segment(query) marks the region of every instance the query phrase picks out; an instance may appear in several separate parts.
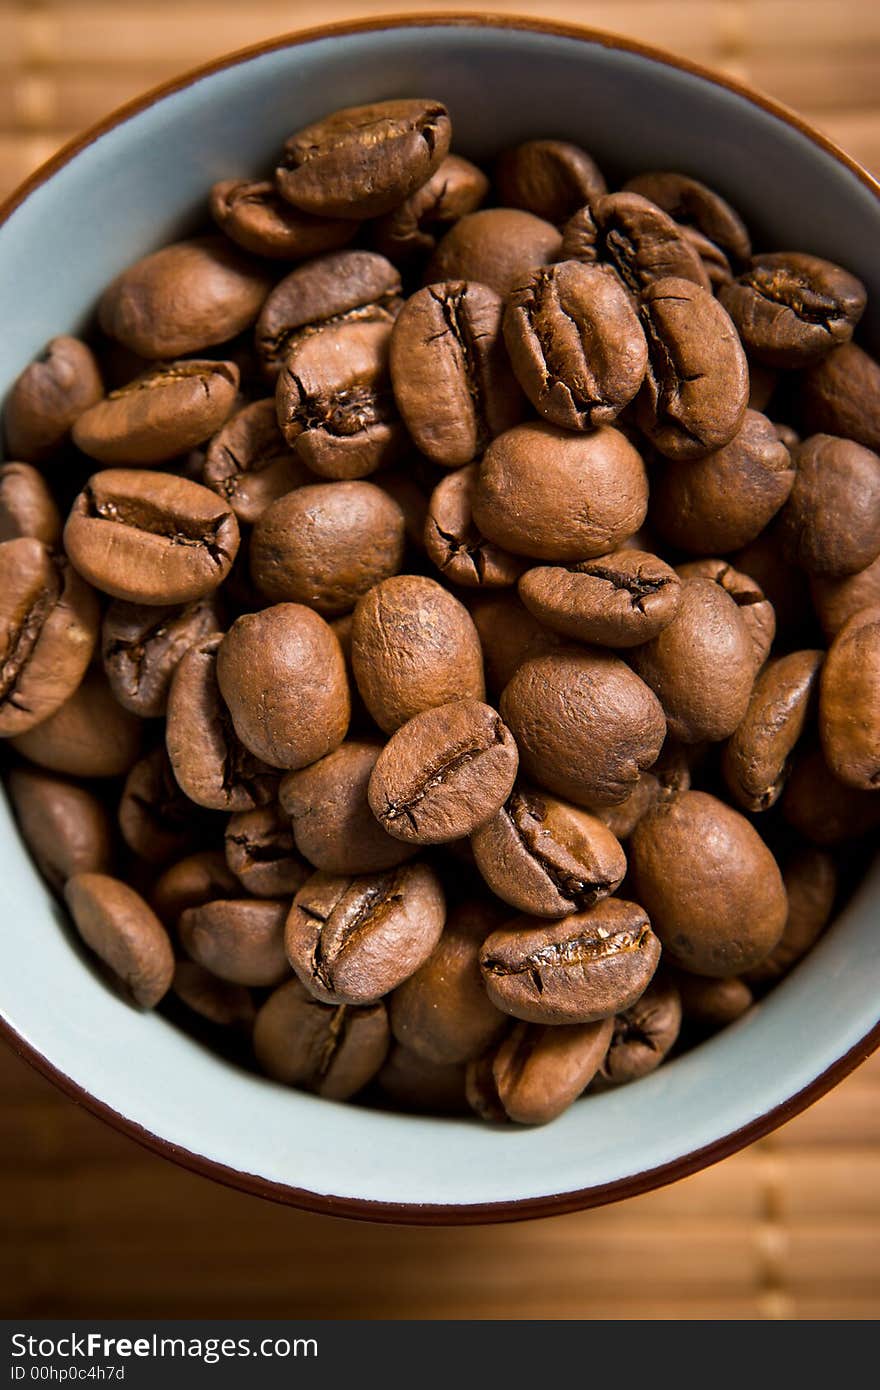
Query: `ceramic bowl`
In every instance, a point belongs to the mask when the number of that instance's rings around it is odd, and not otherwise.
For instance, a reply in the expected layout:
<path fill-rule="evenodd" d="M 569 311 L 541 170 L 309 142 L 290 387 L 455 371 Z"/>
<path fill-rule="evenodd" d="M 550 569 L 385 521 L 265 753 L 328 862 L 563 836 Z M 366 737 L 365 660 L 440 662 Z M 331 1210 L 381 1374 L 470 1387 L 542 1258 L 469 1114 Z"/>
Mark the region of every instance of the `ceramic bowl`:
<path fill-rule="evenodd" d="M 697 1169 L 772 1129 L 837 1082 L 880 1041 L 880 877 L 876 867 L 816 949 L 773 993 L 733 1027 L 634 1085 L 580 1102 L 550 1127 L 532 1130 L 489 1128 L 475 1121 L 407 1117 L 322 1101 L 234 1069 L 156 1014 L 141 1014 L 116 997 L 92 970 L 32 867 L 4 804 L 0 810 L 0 1010 L 11 1044 L 75 1098 L 160 1153 L 237 1187 L 325 1212 L 412 1222 L 496 1220 L 565 1211 L 633 1194 Z M 71 145 L 25 185 L 0 214 L 0 395 L 52 335 L 82 329 L 104 284 L 132 260 L 186 231 L 215 179 L 263 170 L 289 132 L 337 107 L 400 95 L 427 94 L 448 103 L 457 150 L 478 159 L 529 136 L 552 135 L 583 143 L 614 178 L 651 167 L 684 169 L 726 192 L 767 246 L 805 249 L 843 263 L 866 281 L 871 295 L 866 340 L 880 339 L 880 189 L 862 170 L 787 112 L 697 68 L 612 37 L 537 22 L 438 18 L 373 22 L 289 37 L 221 61 L 131 105 Z"/>

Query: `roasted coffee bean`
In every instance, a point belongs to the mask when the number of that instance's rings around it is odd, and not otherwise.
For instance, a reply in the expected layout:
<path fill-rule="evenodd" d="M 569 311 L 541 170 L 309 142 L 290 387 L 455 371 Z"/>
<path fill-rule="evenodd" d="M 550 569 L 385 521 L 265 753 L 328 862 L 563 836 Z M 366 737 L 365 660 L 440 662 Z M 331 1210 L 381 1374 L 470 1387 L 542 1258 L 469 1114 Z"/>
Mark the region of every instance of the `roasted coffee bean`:
<path fill-rule="evenodd" d="M 8 463 L 0 467 L 0 543 L 23 537 L 33 537 L 51 549 L 59 543 L 63 524 L 58 508 L 41 474 L 28 463 Z"/>
<path fill-rule="evenodd" d="M 287 601 L 305 604 L 327 618 L 349 611 L 370 588 L 400 571 L 405 541 L 404 515 L 395 501 L 381 489 L 364 480 L 303 486 L 274 502 L 263 514 L 254 529 L 250 549 L 251 576 L 259 591 L 273 602 Z"/>
<path fill-rule="evenodd" d="M 206 453 L 202 479 L 207 486 L 226 500 L 241 522 L 252 524 L 257 522 L 270 505 L 296 488 L 313 480 L 313 475 L 284 439 L 278 427 L 275 400 L 268 398 L 251 403 L 230 417 L 211 441 Z"/>
<path fill-rule="evenodd" d="M 729 738 L 745 715 L 755 676 L 755 657 L 750 635 L 735 601 L 714 581 L 704 578 L 685 578 L 681 584 L 677 615 L 655 638 L 631 650 L 628 657 L 635 671 L 660 700 L 671 736 L 686 744 Z"/>
<path fill-rule="evenodd" d="M 74 441 L 85 454 L 104 463 L 149 465 L 166 461 L 195 447 L 219 429 L 233 408 L 239 381 L 239 371 L 234 363 L 209 360 L 184 359 L 155 366 L 93 405 L 79 417 L 73 429 Z"/>
<path fill-rule="evenodd" d="M 619 192 L 606 195 L 578 211 L 565 226 L 561 253 L 563 258 L 609 265 L 632 296 L 639 297 L 657 281 L 673 277 L 691 282 L 708 292 L 710 284 L 699 255 L 673 219 L 646 198 L 631 192 Z"/>
<path fill-rule="evenodd" d="M 773 606 L 767 599 L 759 585 L 748 575 L 739 571 L 725 561 L 705 559 L 689 562 L 676 568 L 681 580 L 703 578 L 712 580 L 728 593 L 740 610 L 740 614 L 750 637 L 756 671 L 762 667 L 768 656 L 776 633 L 776 620 Z"/>
<path fill-rule="evenodd" d="M 538 269 L 511 294 L 504 317 L 504 337 L 517 378 L 537 411 L 554 424 L 570 429 L 587 430 L 612 422 L 637 393 L 645 376 L 648 346 L 630 297 L 618 280 L 605 269 L 571 260 Z"/>
<path fill-rule="evenodd" d="M 645 992 L 633 1005 L 615 1017 L 612 1036 L 606 1056 L 596 1079 L 597 1083 L 612 1085 L 630 1082 L 650 1073 L 658 1067 L 677 1040 L 681 1025 L 682 1009 L 679 991 L 670 979 L 655 977 Z"/>
<path fill-rule="evenodd" d="M 748 352 L 761 362 L 778 368 L 799 368 L 816 361 L 838 344 L 849 341 L 866 305 L 866 287 L 854 276 L 826 260 L 804 253 L 781 252 L 758 255 L 733 283 L 720 289 L 719 299 L 730 314 Z"/>
<path fill-rule="evenodd" d="M 789 451 L 766 416 L 747 409 L 741 427 L 729 443 L 700 459 L 668 463 L 651 475 L 651 522 L 670 544 L 695 554 L 723 554 L 742 547 L 759 535 L 789 498 L 796 474 Z"/>
<path fill-rule="evenodd" d="M 577 145 L 561 141 L 540 139 L 527 141 L 501 153 L 495 163 L 494 182 L 499 202 L 508 207 L 523 209 L 554 224 L 562 224 L 578 209 L 603 197 L 607 192 L 607 185 L 601 171 L 588 153 Z"/>
<path fill-rule="evenodd" d="M 380 1096 L 395 1108 L 410 1112 L 438 1115 L 462 1115 L 468 1113 L 465 1091 L 465 1067 L 460 1065 L 431 1063 L 399 1044 L 392 1043 L 388 1056 L 376 1079 Z"/>
<path fill-rule="evenodd" d="M 0 543 L 0 737 L 24 733 L 49 717 L 73 695 L 90 662 L 97 638 L 100 611 L 96 595 L 64 559 L 53 557 L 39 539 L 24 537 Z"/>
<path fill-rule="evenodd" d="M 480 1056 L 505 1032 L 509 1019 L 491 1003 L 484 988 L 479 966 L 479 951 L 488 934 L 500 925 L 502 915 L 499 907 L 489 902 L 475 899 L 463 903 L 450 914 L 439 942 L 426 962 L 394 991 L 389 1003 L 391 1030 L 396 1040 L 426 1061 L 438 1064 L 459 1064 Z"/>
<path fill-rule="evenodd" d="M 175 929 L 182 911 L 218 900 L 234 897 L 240 890 L 239 881 L 229 868 L 222 850 L 204 850 L 188 856 L 164 871 L 156 882 L 151 897 L 152 906 L 167 927 Z"/>
<path fill-rule="evenodd" d="M 736 261 L 747 261 L 752 254 L 748 230 L 737 212 L 716 192 L 694 178 L 679 173 L 658 171 L 641 174 L 629 180 L 624 186 L 625 191 L 638 194 L 654 203 L 674 219 L 677 224 L 694 229 L 720 248 Z"/>
<path fill-rule="evenodd" d="M 398 206 L 372 223 L 373 244 L 379 252 L 399 262 L 405 262 L 420 254 L 430 254 L 435 248 L 438 236 L 461 217 L 476 210 L 486 197 L 490 182 L 477 166 L 459 156 L 450 154 L 443 159 L 429 179 Z"/>
<path fill-rule="evenodd" d="M 350 699 L 344 659 L 337 639 L 323 619 L 305 606 L 285 603 L 236 619 L 217 651 L 217 681 L 239 739 L 253 755 L 273 767 L 289 769 L 305 766 L 338 747 L 346 734 L 350 716 Z"/>
<path fill-rule="evenodd" d="M 429 557 L 448 581 L 466 588 L 495 588 L 514 584 L 523 572 L 525 561 L 487 540 L 474 524 L 472 506 L 479 466 L 475 464 L 457 469 L 441 480 L 432 494 L 424 525 L 424 546 Z"/>
<path fill-rule="evenodd" d="M 812 575 L 835 577 L 858 573 L 880 555 L 880 456 L 854 442 L 827 435 L 812 435 L 795 450 L 796 478 L 780 519 L 780 532 L 786 557 Z"/>
<path fill-rule="evenodd" d="M 183 607 L 162 608 L 116 600 L 109 607 L 103 620 L 101 645 L 104 669 L 115 697 L 123 707 L 144 718 L 161 717 L 165 713 L 169 688 L 176 666 L 188 650 L 201 639 L 218 630 L 219 620 L 214 598 L 199 599 Z"/>
<path fill-rule="evenodd" d="M 618 840 L 596 817 L 541 792 L 522 787 L 516 788 L 500 811 L 472 834 L 471 842 L 477 867 L 496 896 L 525 914 L 543 917 L 561 917 L 586 910 L 618 889 L 626 871 L 626 859 Z"/>
<path fill-rule="evenodd" d="M 309 994 L 299 980 L 291 980 L 276 989 L 257 1014 L 253 1036 L 254 1053 L 260 1069 L 275 1080 L 311 1091 L 330 1099 L 346 1100 L 359 1091 L 380 1071 L 389 1047 L 389 1027 L 385 1004 L 378 1002 L 366 1008 L 321 1003 Z"/>
<path fill-rule="evenodd" d="M 809 847 L 802 847 L 794 852 L 784 867 L 783 875 L 788 901 L 788 914 L 782 937 L 772 952 L 746 974 L 749 985 L 766 985 L 774 982 L 789 971 L 812 947 L 830 920 L 837 889 L 837 872 L 833 858 L 827 852 Z"/>
<path fill-rule="evenodd" d="M 139 720 L 117 703 L 102 672 L 90 670 L 71 696 L 40 723 L 15 736 L 10 742 L 18 752 L 40 767 L 74 777 L 114 777 L 126 774 L 136 760 L 140 750 L 143 728 Z"/>
<path fill-rule="evenodd" d="M 255 896 L 279 898 L 295 894 L 313 871 L 296 852 L 289 820 L 275 805 L 231 815 L 224 834 L 224 842 L 227 864 L 247 892 Z"/>
<path fill-rule="evenodd" d="M 370 779 L 368 797 L 373 813 L 388 833 L 408 843 L 438 844 L 464 837 L 488 820 L 504 803 L 513 786 L 519 762 L 514 737 L 493 708 L 474 699 L 463 699 L 418 713 L 394 734 L 379 756 Z"/>
<path fill-rule="evenodd" d="M 286 141 L 275 179 L 280 193 L 288 202 L 313 215 L 359 219 L 379 216 L 398 206 L 430 177 L 447 154 L 452 131 L 446 108 L 439 102 L 423 99 L 401 99 L 342 109 L 298 131 Z"/>
<path fill-rule="evenodd" d="M 873 791 L 867 792 L 845 784 L 831 773 L 819 747 L 800 752 L 794 762 L 781 802 L 782 811 L 786 820 L 800 835 L 817 846 L 830 847 L 874 833 L 880 826 L 880 798 Z"/>
<path fill-rule="evenodd" d="M 440 881 L 428 866 L 420 863 L 403 865 L 384 873 L 355 877 L 330 875 L 319 870 L 297 893 L 287 921 L 285 936 L 287 953 L 296 974 L 314 997 L 330 1004 L 371 1004 L 397 987 L 427 960 L 440 938 L 445 918 L 445 903 Z"/>
<path fill-rule="evenodd" d="M 190 602 L 212 593 L 228 575 L 239 546 L 239 528 L 233 512 L 207 488 L 167 473 L 147 473 L 132 469 L 113 469 L 94 474 L 74 503 L 64 531 L 64 545 L 76 569 L 95 586 L 114 597 L 141 604 L 160 606 Z"/>
<path fill-rule="evenodd" d="M 515 593 L 507 591 L 500 593 L 475 594 L 470 601 L 471 615 L 482 644 L 487 687 L 493 697 L 499 697 L 519 666 L 533 657 L 542 656 L 564 645 L 564 638 L 536 620 L 527 610 Z"/>
<path fill-rule="evenodd" d="M 682 279 L 660 279 L 651 284 L 642 297 L 641 314 L 648 347 L 648 362 L 645 381 L 637 401 L 638 424 L 660 452 L 671 459 L 698 459 L 728 444 L 741 428 L 748 402 L 749 388 L 748 364 L 735 328 L 721 304 L 702 288 Z"/>
<path fill-rule="evenodd" d="M 660 702 L 644 682 L 621 660 L 602 651 L 589 652 L 566 648 L 521 664 L 501 696 L 500 709 L 516 740 L 524 774 L 557 795 L 585 807 L 621 803 L 634 788 L 641 772 L 657 759 L 667 730 Z"/>
<path fill-rule="evenodd" d="M 696 252 L 699 257 L 711 288 L 716 294 L 719 287 L 732 281 L 733 275 L 730 262 L 724 252 L 717 245 L 695 228 L 682 225 L 681 231 L 685 239 Z"/>
<path fill-rule="evenodd" d="M 404 305 L 394 325 L 391 341 L 390 365 L 396 405 L 416 446 L 428 458 L 449 468 L 467 464 L 483 452 L 489 440 L 515 425 L 524 413 L 522 397 L 505 350 L 501 332 L 503 309 L 502 298 L 486 285 L 463 281 L 449 281 L 430 285 L 414 294 Z"/>
<path fill-rule="evenodd" d="M 277 788 L 277 773 L 249 752 L 240 742 L 234 730 L 231 717 L 220 693 L 216 674 L 217 652 L 224 638 L 217 632 L 196 643 L 179 662 L 172 679 L 167 704 L 166 745 L 175 776 L 182 790 L 195 804 L 209 809 L 235 812 L 249 810 L 273 801 Z"/>
<path fill-rule="evenodd" d="M 529 611 L 548 626 L 570 638 L 614 648 L 630 648 L 653 638 L 674 619 L 679 606 L 680 582 L 674 571 L 656 556 L 637 550 L 620 550 L 598 558 L 564 566 L 541 566 L 527 571 L 519 581 L 519 594 Z"/>
<path fill-rule="evenodd" d="M 812 576 L 810 583 L 810 591 L 814 607 L 826 637 L 830 641 L 852 616 L 861 610 L 880 604 L 880 556 L 869 565 L 855 574 L 833 578 L 822 576 Z"/>
<path fill-rule="evenodd" d="M 497 544 L 513 552 L 537 559 L 578 561 L 611 552 L 642 525 L 647 511 L 648 485 L 641 457 L 620 431 L 605 425 L 588 434 L 573 434 L 545 423 L 532 422 L 511 429 L 491 443 L 481 463 L 473 496 L 473 518 L 480 531 Z"/>
<path fill-rule="evenodd" d="M 80 936 L 118 978 L 133 1001 L 142 1008 L 153 1008 L 170 988 L 174 970 L 174 956 L 169 938 L 163 926 L 145 901 L 125 883 L 101 873 L 83 872 L 70 877 L 65 887 L 65 897 Z"/>
<path fill-rule="evenodd" d="M 703 977 L 683 971 L 677 971 L 674 977 L 681 999 L 684 1016 L 688 1021 L 713 1031 L 728 1026 L 746 1013 L 754 1001 L 751 989 L 744 979 L 735 976 L 721 979 Z"/>
<path fill-rule="evenodd" d="M 269 268 L 245 256 L 219 234 L 171 244 L 141 259 L 119 275 L 105 291 L 99 303 L 99 318 L 102 331 L 145 359 L 168 359 L 194 354 L 230 340 L 254 323 L 272 283 Z"/>
<path fill-rule="evenodd" d="M 174 857 L 182 857 L 196 847 L 199 839 L 204 837 L 204 819 L 194 814 L 194 807 L 181 790 L 175 779 L 164 745 L 159 745 L 133 765 L 127 777 L 119 807 L 119 823 L 123 838 L 131 850 L 142 859 L 151 864 L 162 864 Z"/>
<path fill-rule="evenodd" d="M 61 335 L 51 340 L 41 356 L 26 367 L 13 384 L 5 403 L 3 422 L 7 455 L 33 463 L 44 462 L 63 445 L 73 424 L 84 411 L 101 399 L 104 389 L 98 365 L 90 348 L 76 338 Z"/>
<path fill-rule="evenodd" d="M 674 963 L 692 972 L 719 978 L 739 974 L 757 964 L 775 947 L 781 937 L 788 912 L 783 880 L 775 859 L 748 821 L 733 809 L 705 792 L 691 791 L 657 803 L 638 824 L 629 843 L 628 856 L 633 892 L 644 907 L 656 932 Z"/>
<path fill-rule="evenodd" d="M 352 663 L 357 686 L 370 714 L 382 730 L 390 735 L 416 714 L 458 699 L 482 700 L 485 692 L 481 649 L 478 634 L 465 607 L 432 579 L 400 574 L 374 586 L 355 607 L 352 631 Z"/>
<path fill-rule="evenodd" d="M 231 179 L 214 184 L 210 196 L 210 212 L 220 229 L 234 242 L 251 254 L 268 258 L 297 261 L 340 248 L 352 240 L 358 229 L 357 221 L 312 216 L 298 210 L 280 196 L 272 182 Z"/>
<path fill-rule="evenodd" d="M 876 452 L 880 452 L 880 364 L 855 343 L 845 343 L 830 352 L 808 370 L 803 377 L 801 399 L 808 432 L 826 433 L 851 439 Z"/>
<path fill-rule="evenodd" d="M 365 250 L 349 250 L 320 256 L 297 268 L 274 288 L 267 298 L 256 327 L 256 344 L 263 370 L 271 381 L 279 374 L 289 350 L 321 328 L 363 322 L 392 323 L 402 303 L 400 272 L 383 256 Z"/>
<path fill-rule="evenodd" d="M 849 786 L 865 791 L 876 791 L 880 786 L 880 604 L 856 613 L 838 633 L 830 648 L 821 674 L 819 715 L 820 731 L 825 758 L 832 773 Z"/>
<path fill-rule="evenodd" d="M 479 961 L 489 998 L 503 1011 L 528 1022 L 551 1024 L 590 1023 L 627 1010 L 644 993 L 656 969 L 662 950 L 644 910 L 635 904 L 610 897 L 588 909 L 552 923 L 529 917 L 519 917 L 484 941 Z"/>
<path fill-rule="evenodd" d="M 181 959 L 176 965 L 171 987 L 172 993 L 190 1010 L 201 1018 L 219 1027 L 236 1029 L 249 1033 L 255 1020 L 256 1010 L 252 993 L 247 987 L 221 980 L 196 962 Z"/>
<path fill-rule="evenodd" d="M 287 900 L 255 899 L 240 898 L 213 901 L 183 910 L 178 923 L 181 943 L 189 956 L 221 979 L 249 986 L 276 986 L 290 974 L 284 947 L 284 924 L 288 908 Z"/>
<path fill-rule="evenodd" d="M 752 813 L 765 811 L 775 804 L 782 792 L 788 772 L 791 754 L 802 733 L 816 696 L 823 655 L 822 651 L 810 650 L 792 653 L 769 662 L 756 681 L 745 716 L 725 747 L 722 758 L 722 771 L 729 790 L 738 805 Z"/>
<path fill-rule="evenodd" d="M 333 752 L 307 767 L 284 775 L 279 788 L 279 803 L 292 822 L 292 830 L 298 851 L 315 867 L 337 875 L 361 875 L 391 869 L 413 856 L 418 849 L 387 834 L 371 811 L 367 796 L 369 780 L 382 747 L 379 743 L 353 740 L 344 742 Z"/>
<path fill-rule="evenodd" d="M 538 267 L 557 259 L 562 243 L 560 233 L 552 224 L 526 211 L 508 208 L 491 208 L 464 215 L 440 241 L 425 273 L 425 284 L 455 281 L 480 282 L 504 298 Z"/>
<path fill-rule="evenodd" d="M 60 892 L 69 878 L 78 873 L 110 873 L 113 860 L 113 833 L 108 813 L 102 802 L 87 788 L 57 776 L 25 767 L 15 767 L 9 771 L 7 785 L 18 825 L 26 845 L 40 872 L 54 890 Z"/>
<path fill-rule="evenodd" d="M 546 1123 L 562 1114 L 583 1091 L 599 1070 L 611 1041 L 613 1021 L 609 1018 L 594 1023 L 559 1027 L 519 1023 L 494 1051 L 467 1066 L 467 1097 L 471 1108 L 485 1120 L 496 1122 L 506 1120 L 529 1125 Z"/>

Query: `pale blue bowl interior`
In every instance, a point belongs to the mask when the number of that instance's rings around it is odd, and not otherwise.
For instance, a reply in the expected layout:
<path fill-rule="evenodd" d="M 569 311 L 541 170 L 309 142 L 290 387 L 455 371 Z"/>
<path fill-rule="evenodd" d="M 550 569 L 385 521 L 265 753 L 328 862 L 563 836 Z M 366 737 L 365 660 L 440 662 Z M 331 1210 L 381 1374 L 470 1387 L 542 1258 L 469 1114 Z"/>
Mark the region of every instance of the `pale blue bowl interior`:
<path fill-rule="evenodd" d="M 727 192 L 766 245 L 803 248 L 839 261 L 863 277 L 872 295 L 868 335 L 880 338 L 880 203 L 852 171 L 793 127 L 733 92 L 658 61 L 578 39 L 513 29 L 445 25 L 381 30 L 324 38 L 256 56 L 191 83 L 99 137 L 31 194 L 0 229 L 0 395 L 51 336 L 83 326 L 106 282 L 133 259 L 180 233 L 203 211 L 207 187 L 219 177 L 268 169 L 278 146 L 293 129 L 337 106 L 397 95 L 427 94 L 449 104 L 457 151 L 480 158 L 525 136 L 550 135 L 578 140 L 619 176 L 651 167 L 685 169 Z M 141 1015 L 116 998 L 83 963 L 23 850 L 4 803 L 0 808 L 0 1013 L 25 1042 L 100 1102 L 172 1144 L 239 1171 L 317 1194 L 412 1204 L 509 1202 L 603 1185 L 672 1162 L 749 1125 L 807 1087 L 870 1032 L 880 1017 L 880 940 L 876 868 L 815 952 L 741 1023 L 637 1085 L 581 1102 L 546 1130 L 499 1132 L 468 1121 L 437 1121 L 361 1111 L 292 1092 L 232 1069 L 158 1016 Z"/>

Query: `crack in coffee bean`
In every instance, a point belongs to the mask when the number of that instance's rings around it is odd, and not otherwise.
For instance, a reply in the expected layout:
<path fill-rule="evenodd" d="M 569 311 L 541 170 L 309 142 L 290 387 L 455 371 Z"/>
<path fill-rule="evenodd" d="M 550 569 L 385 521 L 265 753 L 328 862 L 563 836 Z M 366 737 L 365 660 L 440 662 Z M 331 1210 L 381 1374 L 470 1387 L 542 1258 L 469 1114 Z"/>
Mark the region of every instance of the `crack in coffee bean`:
<path fill-rule="evenodd" d="M 836 299 L 812 288 L 807 279 L 787 269 L 756 266 L 740 277 L 740 283 L 751 289 L 765 300 L 791 310 L 803 321 L 823 328 L 831 334 L 830 321 L 841 316 L 843 307 Z"/>
<path fill-rule="evenodd" d="M 379 425 L 393 422 L 396 418 L 393 403 L 393 394 L 389 391 L 377 391 L 365 385 L 358 385 L 343 389 L 330 396 L 324 396 L 315 392 L 309 393 L 301 378 L 291 371 L 288 378 L 295 384 L 300 396 L 300 401 L 291 413 L 292 421 L 300 423 L 304 431 L 323 430 L 337 438 L 350 437 Z"/>
<path fill-rule="evenodd" d="M 395 892 L 397 874 L 386 874 L 359 890 L 361 901 L 352 913 L 346 902 L 347 893 L 343 893 L 326 914 L 305 901 L 299 904 L 302 911 L 319 924 L 312 956 L 313 973 L 326 990 L 332 992 L 334 988 L 332 970 L 342 954 L 363 931 L 375 920 L 376 914 L 403 900 L 402 892 Z M 324 930 L 335 930 L 337 938 L 331 948 L 332 955 L 325 952 Z M 342 924 L 333 920 L 337 913 L 344 915 L 347 910 L 350 914 Z"/>
<path fill-rule="evenodd" d="M 179 516 L 171 518 L 147 497 L 98 500 L 90 483 L 83 491 L 86 507 L 84 515 L 96 519 L 101 519 L 166 539 L 173 545 L 200 548 L 206 551 L 211 561 L 219 567 L 232 557 L 217 540 L 218 533 L 228 523 L 228 517 L 223 515 L 201 523 Z"/>
<path fill-rule="evenodd" d="M 476 432 L 475 455 L 482 452 L 491 436 L 486 416 L 484 392 L 480 379 L 479 360 L 476 344 L 490 335 L 473 332 L 464 309 L 468 290 L 467 284 L 463 283 L 458 287 L 445 286 L 441 292 L 430 289 L 431 298 L 439 305 L 448 333 L 456 343 L 461 353 L 462 377 L 466 390 L 472 401 Z M 447 335 L 442 332 L 432 336 L 428 341 L 434 341 Z"/>
<path fill-rule="evenodd" d="M 550 858 L 551 850 L 540 846 L 539 837 L 543 835 L 548 838 L 542 828 L 543 818 L 536 808 L 534 800 L 515 794 L 504 812 L 513 830 L 528 856 L 535 860 L 561 898 L 570 902 L 575 910 L 585 910 L 594 904 L 598 897 L 609 890 L 612 879 L 588 881 Z M 562 847 L 554 844 L 552 848 L 562 854 Z M 528 821 L 534 822 L 534 827 L 529 825 Z"/>
<path fill-rule="evenodd" d="M 644 601 L 669 585 L 673 580 L 663 577 L 651 579 L 641 575 L 631 576 L 590 561 L 564 566 L 568 573 L 581 574 L 600 579 L 609 583 L 617 591 L 629 593 L 632 607 L 644 611 Z"/>
<path fill-rule="evenodd" d="M 528 954 L 518 964 L 507 964 L 498 959 L 488 959 L 483 962 L 483 969 L 499 977 L 530 975 L 534 978 L 542 969 L 563 971 L 586 966 L 630 952 L 638 951 L 651 934 L 650 925 L 646 922 L 637 930 L 626 930 L 610 933 L 599 927 L 595 936 L 577 936 L 562 942 L 550 943 Z M 544 986 L 542 977 L 536 987 L 543 991 Z"/>
<path fill-rule="evenodd" d="M 473 762 L 485 754 L 494 746 L 505 744 L 505 727 L 501 721 L 497 720 L 493 728 L 493 737 L 491 742 L 474 744 L 435 765 L 429 766 L 424 783 L 421 788 L 405 801 L 396 802 L 386 799 L 386 807 L 383 813 L 383 819 L 390 820 L 406 817 L 415 830 L 419 827 L 413 808 L 420 804 L 431 791 L 445 782 L 463 767 Z"/>
<path fill-rule="evenodd" d="M 339 1005 L 334 1010 L 327 1026 L 327 1036 L 320 1052 L 317 1069 L 317 1076 L 319 1080 L 325 1078 L 329 1072 L 335 1058 L 346 1041 L 349 1020 L 348 1005 Z"/>

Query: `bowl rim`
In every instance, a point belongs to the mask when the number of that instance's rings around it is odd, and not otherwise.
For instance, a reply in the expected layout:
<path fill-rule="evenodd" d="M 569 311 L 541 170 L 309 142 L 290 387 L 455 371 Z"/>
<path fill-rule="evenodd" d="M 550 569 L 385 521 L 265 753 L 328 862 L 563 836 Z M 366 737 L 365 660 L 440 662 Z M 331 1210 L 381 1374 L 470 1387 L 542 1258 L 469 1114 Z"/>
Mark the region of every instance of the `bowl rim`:
<path fill-rule="evenodd" d="M 318 1193 L 247 1173 L 176 1144 L 132 1121 L 62 1072 L 0 1016 L 0 1036 L 16 1054 L 78 1105 L 149 1150 L 191 1172 L 249 1194 L 321 1215 L 400 1225 L 433 1226 L 492 1224 L 562 1215 L 633 1197 L 693 1174 L 748 1146 L 788 1121 L 833 1088 L 880 1047 L 880 1022 L 803 1089 L 751 1122 L 669 1162 L 607 1183 L 558 1194 L 478 1204 L 390 1203 Z M 567 38 L 648 59 L 731 92 L 788 125 L 842 165 L 880 202 L 880 183 L 853 158 L 787 106 L 725 74 L 653 46 L 609 31 L 536 17 L 461 11 L 391 14 L 312 27 L 283 34 L 237 50 L 190 69 L 118 107 L 66 143 L 32 173 L 0 204 L 0 228 L 26 199 L 96 139 L 173 94 L 209 76 L 267 54 L 322 40 L 394 29 L 441 28 L 453 27 L 510 30 Z"/>

